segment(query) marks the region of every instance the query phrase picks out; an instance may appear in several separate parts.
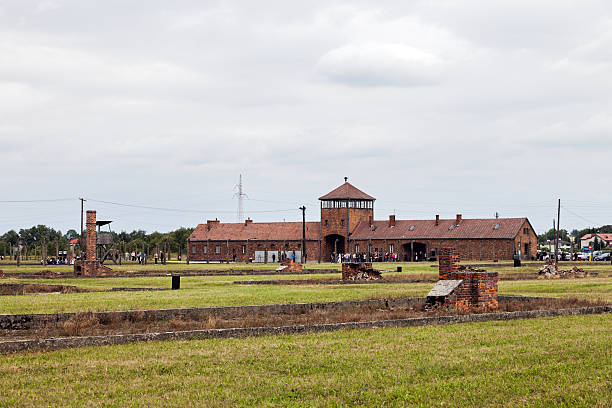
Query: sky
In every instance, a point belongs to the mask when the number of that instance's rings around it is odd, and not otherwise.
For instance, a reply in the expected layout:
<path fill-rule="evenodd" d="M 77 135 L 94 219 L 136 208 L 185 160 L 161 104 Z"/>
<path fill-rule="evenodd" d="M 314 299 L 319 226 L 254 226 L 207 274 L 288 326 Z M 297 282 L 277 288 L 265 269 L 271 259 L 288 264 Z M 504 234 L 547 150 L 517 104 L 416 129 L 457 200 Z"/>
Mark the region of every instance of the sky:
<path fill-rule="evenodd" d="M 612 149 L 612 3 L 608 1 L 516 0 L 409 1 L 260 1 L 0 0 L 0 233 L 43 223 L 63 231 L 80 228 L 80 197 L 87 199 L 84 208 L 98 210 L 98 219 L 111 219 L 114 230 L 167 231 L 217 218 L 224 222 L 237 221 L 236 184 L 243 175 L 244 215 L 256 221 L 301 221 L 299 206 L 306 205 L 307 220 L 319 220 L 319 197 L 341 184 L 344 178 L 376 199 L 375 218 L 384 219 L 393 213 L 400 219 L 454 218 L 458 212 L 466 218 L 528 217 L 538 233 L 548 230 L 557 214 L 557 199 L 561 199 L 561 227 L 569 230 L 612 223 L 611 155 Z"/>

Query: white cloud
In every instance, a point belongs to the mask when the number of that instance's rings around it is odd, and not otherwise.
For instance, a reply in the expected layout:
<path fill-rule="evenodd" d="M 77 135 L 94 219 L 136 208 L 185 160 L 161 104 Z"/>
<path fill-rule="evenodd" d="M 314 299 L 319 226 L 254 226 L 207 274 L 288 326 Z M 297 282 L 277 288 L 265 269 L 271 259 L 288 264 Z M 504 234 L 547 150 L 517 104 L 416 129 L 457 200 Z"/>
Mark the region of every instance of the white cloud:
<path fill-rule="evenodd" d="M 442 60 L 435 55 L 404 44 L 367 42 L 360 44 L 350 44 L 334 49 L 323 55 L 317 65 L 317 71 L 332 81 L 354 86 L 416 86 L 431 85 L 437 83 L 440 79 L 443 64 Z"/>
<path fill-rule="evenodd" d="M 171 3 L 161 0 L 143 2 L 70 0 L 66 1 L 2 2 L 0 13 L 0 174 L 13 174 L 4 187 L 18 195 L 34 191 L 47 198 L 58 194 L 57 180 L 70 180 L 59 188 L 66 195 L 107 195 L 116 201 L 145 203 L 160 200 L 159 185 L 167 186 L 179 201 L 189 195 L 196 197 L 189 205 L 200 209 L 213 200 L 230 200 L 238 172 L 250 173 L 247 188 L 254 199 L 263 191 L 312 201 L 342 181 L 343 175 L 381 200 L 413 201 L 415 211 L 433 212 L 421 199 L 445 202 L 451 215 L 457 206 L 488 209 L 480 216 L 489 216 L 507 203 L 521 210 L 540 229 L 548 227 L 548 209 L 534 210 L 524 202 L 543 202 L 561 193 L 612 203 L 612 193 L 597 188 L 597 178 L 582 181 L 580 172 L 568 171 L 562 178 L 550 177 L 551 169 L 588 163 L 595 176 L 608 174 L 610 122 L 612 7 L 607 1 L 587 0 L 581 3 L 555 0 L 527 1 L 366 1 L 252 2 L 187 0 Z M 158 214 L 162 225 L 187 223 L 176 215 Z M 85 152 L 94 147 L 96 154 L 84 170 Z"/>

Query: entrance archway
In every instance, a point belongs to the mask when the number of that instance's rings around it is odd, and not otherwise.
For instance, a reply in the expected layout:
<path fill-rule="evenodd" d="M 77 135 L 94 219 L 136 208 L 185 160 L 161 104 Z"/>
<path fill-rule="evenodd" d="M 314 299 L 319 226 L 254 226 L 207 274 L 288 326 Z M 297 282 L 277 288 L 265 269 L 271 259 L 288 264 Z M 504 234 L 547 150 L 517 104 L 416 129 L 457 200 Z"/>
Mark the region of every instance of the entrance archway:
<path fill-rule="evenodd" d="M 412 262 L 416 261 L 427 260 L 427 251 L 426 253 L 427 248 L 425 243 L 417 242 L 411 243 L 403 244 L 404 261 Z"/>
<path fill-rule="evenodd" d="M 337 258 L 337 254 L 345 252 L 345 239 L 343 236 L 336 234 L 331 234 L 324 237 L 323 260 L 326 262 L 330 261 L 332 254 L 336 260 Z"/>

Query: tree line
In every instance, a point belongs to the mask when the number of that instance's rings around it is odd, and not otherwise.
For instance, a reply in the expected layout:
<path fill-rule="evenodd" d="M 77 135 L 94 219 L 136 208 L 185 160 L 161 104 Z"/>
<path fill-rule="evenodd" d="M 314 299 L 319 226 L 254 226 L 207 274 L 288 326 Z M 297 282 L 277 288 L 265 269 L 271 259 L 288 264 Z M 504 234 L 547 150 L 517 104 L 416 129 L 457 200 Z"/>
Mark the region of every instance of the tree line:
<path fill-rule="evenodd" d="M 65 233 L 44 225 L 37 225 L 27 229 L 11 230 L 0 236 L 0 255 L 8 256 L 13 254 L 13 249 L 18 246 L 20 240 L 23 247 L 22 254 L 42 254 L 42 246 L 46 245 L 46 253 L 54 257 L 57 251 L 70 251 L 70 241 L 79 237 L 79 233 L 71 228 Z M 131 232 L 100 232 L 112 235 L 115 248 L 125 252 L 139 251 L 143 249 L 152 253 L 156 248 L 163 248 L 168 249 L 173 253 L 186 253 L 186 241 L 189 235 L 193 232 L 193 228 L 182 227 L 166 233 L 154 232 L 148 234 L 143 230 L 135 230 Z M 87 233 L 84 232 L 83 242 Z M 78 245 L 76 249 L 80 253 Z"/>
<path fill-rule="evenodd" d="M 570 241 L 570 237 L 574 238 L 577 245 L 576 249 L 580 249 L 580 238 L 587 234 L 604 233 L 612 233 L 612 225 L 602 225 L 604 226 L 587 228 L 579 230 L 575 229 L 568 233 L 568 231 L 564 229 L 559 229 L 559 239 L 562 241 Z M 556 237 L 556 229 L 551 229 L 545 233 L 538 235 L 538 243 L 543 243 L 547 241 L 554 240 Z M 593 250 L 599 250 L 604 248 L 605 244 L 596 238 L 593 243 Z"/>

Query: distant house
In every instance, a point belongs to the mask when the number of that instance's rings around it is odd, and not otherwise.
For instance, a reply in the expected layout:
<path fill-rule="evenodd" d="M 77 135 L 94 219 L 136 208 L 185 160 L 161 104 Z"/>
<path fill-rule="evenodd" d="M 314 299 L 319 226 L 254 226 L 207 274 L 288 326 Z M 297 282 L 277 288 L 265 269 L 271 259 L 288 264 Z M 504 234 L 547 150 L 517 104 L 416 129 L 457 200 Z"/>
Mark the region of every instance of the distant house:
<path fill-rule="evenodd" d="M 612 234 L 608 233 L 591 233 L 587 234 L 580 238 L 580 242 L 582 247 L 588 246 L 594 242 L 596 238 L 603 243 L 605 247 L 612 246 Z"/>
<path fill-rule="evenodd" d="M 550 252 L 554 252 L 555 248 L 555 240 L 548 240 L 539 246 L 546 249 Z M 559 240 L 559 250 L 564 251 L 570 251 L 572 247 L 572 243 L 568 241 Z"/>

